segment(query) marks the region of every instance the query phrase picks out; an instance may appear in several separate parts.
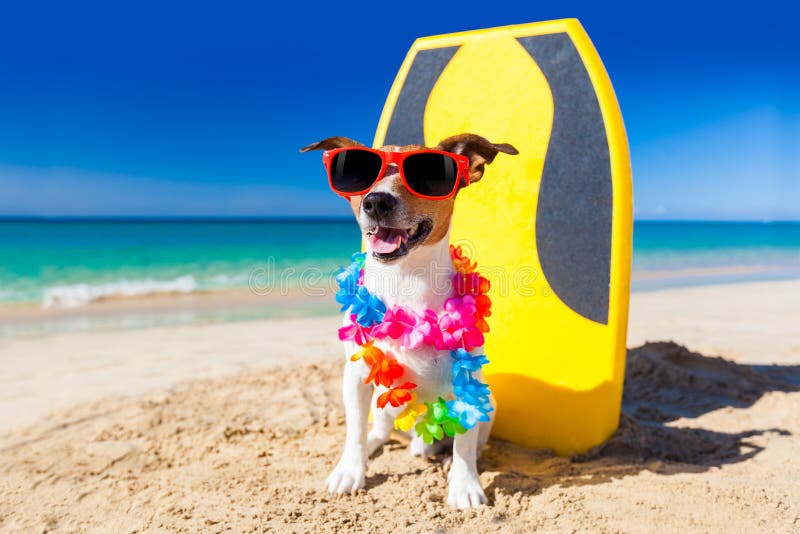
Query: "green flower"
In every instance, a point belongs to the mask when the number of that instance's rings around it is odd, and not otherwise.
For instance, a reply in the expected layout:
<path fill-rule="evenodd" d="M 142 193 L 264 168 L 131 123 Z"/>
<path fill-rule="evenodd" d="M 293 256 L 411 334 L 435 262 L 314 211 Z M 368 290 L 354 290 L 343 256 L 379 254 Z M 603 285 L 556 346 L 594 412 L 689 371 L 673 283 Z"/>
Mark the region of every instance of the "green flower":
<path fill-rule="evenodd" d="M 416 424 L 414 428 L 418 436 L 420 436 L 426 444 L 432 444 L 435 440 L 439 440 L 443 438 L 444 433 L 441 425 L 431 421 L 429 421 L 429 417 L 427 417 Z"/>
<path fill-rule="evenodd" d="M 448 416 L 445 421 L 441 425 L 443 430 L 446 435 L 452 437 L 458 434 L 462 434 L 466 432 L 466 429 L 459 423 L 457 419 Z"/>
<path fill-rule="evenodd" d="M 465 433 L 466 429 L 459 423 L 458 419 L 449 413 L 447 403 L 443 398 L 439 397 L 438 400 L 432 403 L 425 403 L 427 410 L 423 419 L 414 426 L 415 430 L 418 436 L 420 436 L 426 444 L 432 444 L 434 440 L 439 440 L 443 438 L 445 434 L 450 437 Z"/>
<path fill-rule="evenodd" d="M 431 414 L 432 421 L 438 424 L 441 424 L 447 419 L 448 413 L 446 402 L 442 397 L 439 397 L 438 400 L 430 404 L 428 407 L 429 408 L 428 413 Z"/>

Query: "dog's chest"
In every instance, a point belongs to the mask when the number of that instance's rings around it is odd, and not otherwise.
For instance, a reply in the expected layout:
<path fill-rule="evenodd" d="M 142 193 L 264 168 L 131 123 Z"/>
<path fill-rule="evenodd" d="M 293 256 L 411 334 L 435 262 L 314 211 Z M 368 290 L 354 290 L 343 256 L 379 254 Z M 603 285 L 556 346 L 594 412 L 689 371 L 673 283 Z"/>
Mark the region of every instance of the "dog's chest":
<path fill-rule="evenodd" d="M 363 275 L 363 284 L 369 292 L 381 299 L 387 307 L 402 306 L 420 312 L 430 309 L 440 312 L 445 302 L 452 294 L 452 284 L 453 270 L 449 255 L 445 249 L 444 258 L 430 259 L 416 263 L 386 264 L 377 263 L 369 257 Z"/>
<path fill-rule="evenodd" d="M 417 385 L 417 394 L 420 401 L 433 401 L 440 396 L 445 397 L 452 391 L 452 359 L 449 351 L 437 350 L 433 347 L 425 346 L 412 350 L 402 347 L 399 342 L 390 339 L 386 340 L 376 340 L 375 345 L 386 353 L 391 355 L 403 366 L 405 371 L 399 382 L 409 381 Z"/>
<path fill-rule="evenodd" d="M 409 264 L 391 265 L 377 264 L 368 259 L 364 275 L 364 284 L 367 289 L 383 301 L 387 307 L 401 306 L 421 314 L 430 309 L 437 313 L 442 311 L 445 301 L 452 295 L 452 265 L 445 245 L 444 250 L 440 255 L 445 259 L 430 260 L 415 266 Z M 403 347 L 399 340 L 387 338 L 375 341 L 375 346 L 392 356 L 404 367 L 405 371 L 399 382 L 411 382 L 417 385 L 417 396 L 420 401 L 434 401 L 438 396 L 446 397 L 452 392 L 452 359 L 448 350 L 438 350 L 426 344 L 414 350 Z"/>

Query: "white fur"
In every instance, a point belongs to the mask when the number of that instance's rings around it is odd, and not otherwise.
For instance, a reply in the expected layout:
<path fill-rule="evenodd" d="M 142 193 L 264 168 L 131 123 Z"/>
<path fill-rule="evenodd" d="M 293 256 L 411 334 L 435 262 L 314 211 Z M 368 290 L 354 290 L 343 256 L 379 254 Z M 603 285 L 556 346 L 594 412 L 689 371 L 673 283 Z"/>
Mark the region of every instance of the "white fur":
<path fill-rule="evenodd" d="M 363 384 L 369 370 L 362 360 L 351 362 L 349 357 L 359 349 L 353 342 L 345 342 L 345 353 L 348 358 L 345 368 L 343 383 L 343 396 L 346 418 L 346 437 L 342 457 L 327 480 L 327 489 L 333 493 L 350 493 L 364 487 L 366 466 L 369 456 L 387 441 L 393 428 L 394 417 L 406 407 L 378 409 L 372 400 L 374 386 Z M 422 244 L 405 256 L 389 263 L 383 263 L 373 258 L 368 248 L 364 273 L 364 285 L 373 293 L 383 300 L 388 307 L 402 305 L 421 311 L 426 309 L 441 310 L 446 299 L 450 297 L 453 270 L 449 252 L 449 234 L 433 245 Z M 376 340 L 376 346 L 392 354 L 407 370 L 401 380 L 415 382 L 418 401 L 434 401 L 451 393 L 452 362 L 449 351 L 438 351 L 431 347 L 425 346 L 417 350 L 406 350 L 395 340 Z M 478 478 L 476 462 L 478 452 L 487 441 L 495 413 L 491 411 L 492 421 L 483 423 L 453 439 L 453 455 L 448 477 L 449 483 L 448 504 L 462 509 L 479 506 L 487 501 Z M 427 447 L 412 429 L 409 434 L 413 437 L 409 449 L 413 455 L 426 456 L 437 452 L 435 444 Z M 373 428 L 367 430 L 370 405 L 373 413 Z M 473 350 L 473 354 L 482 354 L 482 346 Z M 346 314 L 343 324 L 350 324 Z M 386 389 L 378 387 L 378 395 Z"/>

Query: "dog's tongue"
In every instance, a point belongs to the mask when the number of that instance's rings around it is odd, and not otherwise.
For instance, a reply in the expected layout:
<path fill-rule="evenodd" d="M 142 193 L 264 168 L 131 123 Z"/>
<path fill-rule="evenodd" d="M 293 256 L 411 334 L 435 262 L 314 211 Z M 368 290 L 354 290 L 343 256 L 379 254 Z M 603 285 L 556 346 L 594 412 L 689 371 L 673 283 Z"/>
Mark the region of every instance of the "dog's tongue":
<path fill-rule="evenodd" d="M 402 242 L 407 241 L 408 235 L 406 230 L 393 228 L 379 227 L 376 233 L 369 237 L 370 244 L 373 251 L 382 254 L 388 254 L 394 252 L 400 247 Z"/>

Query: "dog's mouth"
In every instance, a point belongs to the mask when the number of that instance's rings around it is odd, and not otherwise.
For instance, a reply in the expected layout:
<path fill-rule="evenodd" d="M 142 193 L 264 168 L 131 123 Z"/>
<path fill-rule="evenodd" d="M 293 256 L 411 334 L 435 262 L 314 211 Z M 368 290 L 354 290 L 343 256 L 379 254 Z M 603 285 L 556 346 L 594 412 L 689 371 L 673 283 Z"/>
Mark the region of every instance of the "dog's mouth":
<path fill-rule="evenodd" d="M 405 255 L 413 248 L 425 241 L 434 226 L 430 220 L 426 219 L 409 228 L 397 228 L 382 226 L 374 227 L 365 232 L 365 236 L 370 245 L 374 257 L 383 261 L 390 261 Z"/>

